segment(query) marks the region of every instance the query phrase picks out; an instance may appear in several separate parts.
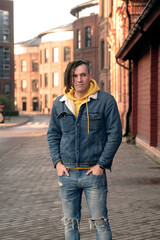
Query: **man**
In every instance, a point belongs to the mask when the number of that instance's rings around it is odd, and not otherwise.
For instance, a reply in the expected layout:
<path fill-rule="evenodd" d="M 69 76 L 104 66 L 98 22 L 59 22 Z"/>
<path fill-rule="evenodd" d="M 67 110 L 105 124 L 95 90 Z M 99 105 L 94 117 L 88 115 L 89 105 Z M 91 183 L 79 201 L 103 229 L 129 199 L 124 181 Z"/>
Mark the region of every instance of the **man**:
<path fill-rule="evenodd" d="M 107 182 L 105 169 L 111 169 L 113 158 L 121 142 L 122 134 L 121 123 L 115 99 L 110 94 L 100 90 L 95 80 L 92 79 L 88 66 L 84 61 L 74 61 L 69 63 L 66 69 L 64 78 L 65 86 L 65 90 L 64 95 L 57 98 L 53 105 L 49 127 L 47 135 L 49 144 L 50 154 L 54 165 L 57 171 L 59 182 L 60 193 L 64 215 L 63 221 L 65 226 L 65 240 L 80 240 L 79 226 L 81 215 L 81 204 L 82 192 L 84 191 L 91 218 L 90 221 L 94 226 L 96 230 L 96 235 L 98 240 L 111 240 L 112 236 L 108 218 L 106 203 L 107 193 Z"/>

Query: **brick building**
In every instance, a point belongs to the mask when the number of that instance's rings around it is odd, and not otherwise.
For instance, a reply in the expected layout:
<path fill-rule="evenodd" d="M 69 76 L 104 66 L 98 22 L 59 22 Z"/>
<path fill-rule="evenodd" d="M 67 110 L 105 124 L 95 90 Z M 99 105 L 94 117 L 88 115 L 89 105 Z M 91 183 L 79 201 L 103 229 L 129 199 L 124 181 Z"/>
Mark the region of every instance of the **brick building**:
<path fill-rule="evenodd" d="M 15 45 L 15 108 L 21 111 L 35 111 L 39 110 L 39 44 L 41 40 L 40 38 L 34 38 L 34 39 L 16 44 Z"/>
<path fill-rule="evenodd" d="M 109 16 L 111 14 L 112 8 L 111 1 L 104 1 L 100 0 L 99 3 L 99 9 L 98 28 L 98 79 L 99 85 L 101 89 L 107 92 L 110 92 L 110 46 L 108 41 L 107 38 L 109 34 L 110 29 Z"/>
<path fill-rule="evenodd" d="M 160 26 L 160 2 L 157 0 L 152 0 L 147 3 L 143 11 L 135 23 L 132 27 L 129 33 L 118 52 L 115 58 L 125 61 L 129 60 L 132 61 L 132 111 L 130 129 L 131 133 L 136 136 L 136 142 L 140 145 L 146 149 L 155 156 L 160 157 L 160 37 L 158 33 Z"/>
<path fill-rule="evenodd" d="M 89 67 L 92 74 L 92 76 L 97 82 L 98 80 L 98 63 L 97 65 L 98 57 L 98 15 L 99 9 L 98 2 L 99 1 L 95 0 L 93 1 L 89 1 L 86 3 L 81 4 L 71 9 L 71 13 L 72 15 L 77 17 L 77 21 L 76 19 L 73 23 L 74 41 L 73 45 L 74 51 L 74 52 L 73 56 L 75 61 L 76 60 L 81 59 L 87 62 L 88 62 Z"/>
<path fill-rule="evenodd" d="M 46 113 L 50 112 L 54 99 L 59 95 L 63 94 L 64 84 L 63 80 L 64 78 L 64 73 L 66 66 L 68 62 L 73 60 L 73 38 L 72 23 L 64 26 L 58 27 L 42 33 L 38 36 L 31 40 L 15 44 L 15 105 L 17 110 L 24 111 L 40 111 Z"/>
<path fill-rule="evenodd" d="M 132 102 L 131 95 L 132 88 L 131 81 L 131 71 L 128 70 L 131 68 L 131 61 L 124 62 L 120 60 L 115 57 L 120 48 L 125 40 L 131 28 L 144 8 L 146 4 L 147 0 L 127 0 L 123 1 L 119 0 L 115 1 L 108 0 L 100 2 L 106 2 L 106 6 L 109 2 L 111 5 L 111 11 L 109 15 L 109 22 L 110 26 L 109 35 L 107 38 L 110 46 L 110 75 L 111 73 L 110 90 L 111 94 L 115 97 L 117 101 L 122 123 L 123 128 L 124 132 L 124 136 L 126 136 L 130 133 L 129 126 L 131 119 L 130 117 L 132 109 L 131 108 L 131 100 Z"/>
<path fill-rule="evenodd" d="M 64 89 L 64 74 L 66 67 L 69 62 L 73 60 L 73 36 L 72 23 L 52 30 L 48 32 L 40 34 L 39 37 L 41 37 L 41 42 L 39 46 L 40 56 L 40 67 L 39 71 L 40 75 L 40 85 L 39 89 L 40 97 L 40 111 L 46 112 L 50 112 L 55 98 L 62 94 Z"/>
<path fill-rule="evenodd" d="M 13 1 L 1 0 L 0 3 L 0 94 L 4 95 L 9 98 L 13 103 L 14 99 L 14 51 L 13 24 Z"/>

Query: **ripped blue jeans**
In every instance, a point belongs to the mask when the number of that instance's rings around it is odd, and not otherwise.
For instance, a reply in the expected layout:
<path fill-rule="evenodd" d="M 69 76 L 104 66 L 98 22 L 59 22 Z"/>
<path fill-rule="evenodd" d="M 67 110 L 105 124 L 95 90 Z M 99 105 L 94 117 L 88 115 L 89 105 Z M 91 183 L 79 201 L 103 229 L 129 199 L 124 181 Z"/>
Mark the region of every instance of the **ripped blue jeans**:
<path fill-rule="evenodd" d="M 86 172 L 89 170 L 80 170 L 70 169 L 69 172 L 70 176 L 68 178 L 65 174 L 59 177 L 59 181 L 60 193 L 64 215 L 63 221 L 65 226 L 65 240 L 79 240 L 80 238 L 79 226 L 81 217 L 81 202 L 83 190 L 85 195 L 87 204 L 90 214 L 90 221 L 93 225 L 96 230 L 96 240 L 112 240 L 112 235 L 111 230 L 109 225 L 106 202 L 107 196 L 107 181 L 105 172 L 101 175 L 93 175 L 91 172 L 87 177 Z"/>

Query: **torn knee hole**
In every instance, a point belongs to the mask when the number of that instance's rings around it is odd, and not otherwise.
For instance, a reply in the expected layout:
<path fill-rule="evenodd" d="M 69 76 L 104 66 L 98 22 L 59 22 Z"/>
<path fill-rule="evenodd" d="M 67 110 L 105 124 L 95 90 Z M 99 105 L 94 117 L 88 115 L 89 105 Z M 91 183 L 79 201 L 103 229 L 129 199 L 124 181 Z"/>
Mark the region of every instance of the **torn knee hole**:
<path fill-rule="evenodd" d="M 102 225 L 106 222 L 107 222 L 107 218 L 106 220 L 103 216 L 102 218 L 96 219 L 90 219 L 90 230 L 92 230 L 92 224 L 95 228 L 95 226 Z"/>
<path fill-rule="evenodd" d="M 94 219 L 91 221 L 100 221 L 105 219 L 103 218 L 99 218 L 101 219 Z"/>
<path fill-rule="evenodd" d="M 71 224 L 72 225 L 72 229 L 78 228 L 77 227 L 77 225 L 79 230 L 80 226 L 80 221 L 78 219 L 74 219 L 64 218 L 63 217 L 62 222 L 65 226 L 69 226 Z"/>

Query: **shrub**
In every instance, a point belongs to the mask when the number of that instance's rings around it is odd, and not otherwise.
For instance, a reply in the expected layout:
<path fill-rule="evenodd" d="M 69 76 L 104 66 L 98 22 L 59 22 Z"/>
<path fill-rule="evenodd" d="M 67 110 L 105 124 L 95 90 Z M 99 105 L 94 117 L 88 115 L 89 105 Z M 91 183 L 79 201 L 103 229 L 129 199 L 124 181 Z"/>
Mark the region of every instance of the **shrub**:
<path fill-rule="evenodd" d="M 12 103 L 10 99 L 3 95 L 0 95 L 0 105 L 5 105 L 5 113 L 9 112 L 14 111 L 13 103 Z"/>

